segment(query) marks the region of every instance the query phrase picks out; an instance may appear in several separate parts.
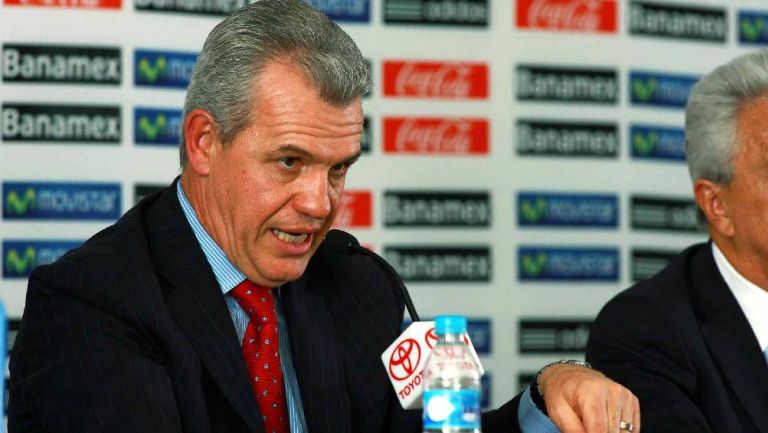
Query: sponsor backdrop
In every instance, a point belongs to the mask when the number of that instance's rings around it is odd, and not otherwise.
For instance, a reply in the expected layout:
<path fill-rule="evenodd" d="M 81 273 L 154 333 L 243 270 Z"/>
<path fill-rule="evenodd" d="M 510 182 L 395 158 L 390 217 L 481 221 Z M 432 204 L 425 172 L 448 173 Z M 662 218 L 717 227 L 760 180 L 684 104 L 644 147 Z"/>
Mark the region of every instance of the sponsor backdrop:
<path fill-rule="evenodd" d="M 486 402 L 493 407 L 508 399 L 541 364 L 562 357 L 581 358 L 593 318 L 605 301 L 623 288 L 656 272 L 686 245 L 707 238 L 698 226 L 683 150 L 683 108 L 693 82 L 716 65 L 768 43 L 768 8 L 763 1 L 519 0 L 309 0 L 349 31 L 369 60 L 375 83 L 365 102 L 364 158 L 351 170 L 337 223 L 390 261 L 402 274 L 423 317 L 460 312 L 470 317 L 470 332 L 487 371 Z M 221 18 L 246 0 L 0 0 L 0 130 L 0 163 L 2 274 L 0 294 L 10 317 L 8 345 L 12 345 L 24 304 L 27 277 L 33 267 L 51 261 L 115 220 L 133 204 L 178 175 L 177 144 L 185 86 L 205 36 Z"/>

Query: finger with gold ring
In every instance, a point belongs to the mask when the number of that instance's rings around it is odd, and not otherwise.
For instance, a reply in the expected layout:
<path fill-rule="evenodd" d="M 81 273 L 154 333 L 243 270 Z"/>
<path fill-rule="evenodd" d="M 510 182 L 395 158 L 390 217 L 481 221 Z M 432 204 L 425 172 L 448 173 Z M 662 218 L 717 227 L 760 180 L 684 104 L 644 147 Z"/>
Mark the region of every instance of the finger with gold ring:
<path fill-rule="evenodd" d="M 623 430 L 631 433 L 632 432 L 634 427 L 632 423 L 623 421 L 621 421 L 620 420 L 619 425 L 620 430 Z"/>

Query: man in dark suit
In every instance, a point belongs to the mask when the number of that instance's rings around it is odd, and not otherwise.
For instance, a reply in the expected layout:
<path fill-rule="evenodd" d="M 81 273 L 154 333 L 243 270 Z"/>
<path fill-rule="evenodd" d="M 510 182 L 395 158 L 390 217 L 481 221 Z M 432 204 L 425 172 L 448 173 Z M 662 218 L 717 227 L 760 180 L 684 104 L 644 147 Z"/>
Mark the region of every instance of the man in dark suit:
<path fill-rule="evenodd" d="M 620 294 L 604 307 L 592 328 L 586 358 L 609 376 L 630 388 L 641 400 L 643 430 L 652 433 L 685 432 L 768 433 L 768 362 L 764 354 L 768 345 L 768 139 L 765 126 L 768 115 L 768 51 L 763 50 L 742 56 L 708 74 L 694 87 L 686 108 L 686 152 L 696 201 L 706 219 L 711 241 L 688 248 L 658 274 Z"/>
<path fill-rule="evenodd" d="M 324 16 L 298 0 L 262 0 L 231 15 L 211 32 L 197 61 L 185 103 L 181 153 L 182 175 L 169 187 L 145 199 L 115 223 L 51 265 L 37 268 L 30 279 L 25 310 L 10 362 L 9 428 L 11 432 L 249 432 L 360 433 L 420 431 L 420 412 L 402 411 L 378 357 L 399 333 L 404 307 L 398 278 L 379 257 L 359 247 L 351 235 L 330 230 L 348 169 L 359 156 L 363 119 L 360 97 L 370 90 L 369 68 L 351 38 Z M 566 432 L 617 433 L 620 421 L 638 422 L 637 400 L 627 390 L 593 370 L 571 365 L 556 365 L 543 371 L 535 391 L 547 397 L 542 405 Z M 482 417 L 485 433 L 520 431 L 518 408 L 546 420 L 525 395 Z"/>

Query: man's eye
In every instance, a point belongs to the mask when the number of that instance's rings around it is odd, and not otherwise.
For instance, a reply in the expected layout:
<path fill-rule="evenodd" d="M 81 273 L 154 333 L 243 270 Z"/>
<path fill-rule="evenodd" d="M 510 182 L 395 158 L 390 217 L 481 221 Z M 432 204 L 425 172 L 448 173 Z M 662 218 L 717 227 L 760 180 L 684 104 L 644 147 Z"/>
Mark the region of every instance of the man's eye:
<path fill-rule="evenodd" d="M 349 168 L 349 164 L 345 163 L 340 163 L 333 166 L 332 167 L 332 171 L 337 174 L 344 174 L 347 170 Z"/>
<path fill-rule="evenodd" d="M 286 157 L 279 160 L 279 164 L 285 168 L 287 168 L 291 169 L 296 167 L 298 163 L 298 158 L 292 157 Z"/>

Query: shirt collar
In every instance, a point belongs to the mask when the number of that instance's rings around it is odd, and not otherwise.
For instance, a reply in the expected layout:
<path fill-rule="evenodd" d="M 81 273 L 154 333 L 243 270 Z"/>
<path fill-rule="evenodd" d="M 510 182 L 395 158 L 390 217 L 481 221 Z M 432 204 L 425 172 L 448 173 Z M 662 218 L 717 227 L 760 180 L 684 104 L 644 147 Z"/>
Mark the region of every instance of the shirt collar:
<path fill-rule="evenodd" d="M 749 281 L 744 277 L 730 264 L 725 256 L 713 241 L 712 246 L 713 255 L 719 271 L 728 286 L 731 290 L 754 332 L 763 351 L 768 347 L 768 316 L 765 311 L 768 311 L 768 291 L 761 288 Z"/>
<path fill-rule="evenodd" d="M 181 180 L 177 184 L 177 196 L 182 208 L 183 212 L 193 231 L 202 249 L 207 260 L 211 266 L 222 293 L 226 294 L 240 283 L 246 279 L 245 275 L 229 260 L 224 252 L 215 242 L 210 236 L 200 222 L 195 212 L 187 198 L 182 187 Z"/>

